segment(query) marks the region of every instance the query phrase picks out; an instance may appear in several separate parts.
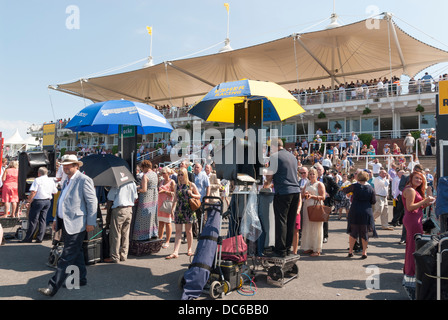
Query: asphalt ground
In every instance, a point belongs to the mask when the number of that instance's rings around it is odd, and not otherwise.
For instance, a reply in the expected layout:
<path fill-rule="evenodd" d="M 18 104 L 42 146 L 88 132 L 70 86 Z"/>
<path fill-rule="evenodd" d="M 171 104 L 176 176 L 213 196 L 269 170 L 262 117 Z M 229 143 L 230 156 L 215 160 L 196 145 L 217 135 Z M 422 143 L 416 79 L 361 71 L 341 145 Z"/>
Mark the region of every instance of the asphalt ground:
<path fill-rule="evenodd" d="M 235 290 L 218 300 L 227 302 L 276 301 L 314 300 L 343 301 L 353 300 L 360 301 L 409 300 L 402 286 L 405 245 L 399 244 L 402 228 L 397 226 L 394 231 L 381 230 L 377 222 L 379 238 L 371 240 L 368 247 L 368 259 L 362 260 L 360 252 L 352 258 L 347 258 L 348 248 L 348 236 L 345 231 L 347 224 L 344 216 L 340 221 L 332 214 L 329 224 L 329 241 L 323 245 L 323 254 L 319 257 L 312 257 L 305 255 L 299 250 L 300 258 L 297 262 L 298 270 L 298 277 L 281 286 L 267 282 L 267 273 L 258 263 L 255 268 L 248 258 L 249 267 L 243 276 L 245 282 L 241 290 Z M 0 300 L 151 300 L 155 301 L 170 300 L 180 300 L 183 291 L 179 288 L 178 282 L 190 264 L 190 258 L 186 254 L 186 244 L 181 245 L 179 258 L 171 260 L 163 259 L 173 251 L 173 242 L 168 249 L 163 249 L 152 255 L 140 257 L 130 256 L 126 261 L 115 264 L 99 263 L 88 266 L 88 284 L 77 289 L 62 288 L 53 298 L 46 298 L 37 292 L 38 288 L 45 287 L 55 270 L 46 265 L 52 244 L 51 239 L 40 243 L 20 243 L 17 239 L 7 240 L 6 245 L 0 247 Z M 204 293 L 198 300 L 213 300 L 208 293 Z M 389 222 L 392 216 L 392 206 L 389 206 Z M 221 231 L 225 232 L 226 222 Z M 248 280 L 252 278 L 252 287 Z"/>

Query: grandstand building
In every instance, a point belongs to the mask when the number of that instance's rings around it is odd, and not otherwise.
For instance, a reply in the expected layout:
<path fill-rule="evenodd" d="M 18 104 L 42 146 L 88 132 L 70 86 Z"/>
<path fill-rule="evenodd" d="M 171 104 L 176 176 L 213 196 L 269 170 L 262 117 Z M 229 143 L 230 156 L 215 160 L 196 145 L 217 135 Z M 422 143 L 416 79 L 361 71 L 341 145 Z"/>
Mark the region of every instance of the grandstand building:
<path fill-rule="evenodd" d="M 304 139 L 312 141 L 319 129 L 328 141 L 337 141 L 350 138 L 351 132 L 369 134 L 384 143 L 403 140 L 409 132 L 435 128 L 436 100 L 438 81 L 444 79 L 442 75 L 426 75 L 419 78 L 415 76 L 434 65 L 448 61 L 448 52 L 426 44 L 408 34 L 398 27 L 391 14 L 385 13 L 378 19 L 370 19 L 343 26 L 338 25 L 318 31 L 292 35 L 273 41 L 237 50 L 225 50 L 215 54 L 155 64 L 138 70 L 63 84 L 49 86 L 49 88 L 96 102 L 123 99 L 147 103 L 156 106 L 175 128 L 190 128 L 195 120 L 202 121 L 202 129 L 213 127 L 224 133 L 226 128 L 233 128 L 233 124 L 223 123 L 208 123 L 188 114 L 188 109 L 219 83 L 244 79 L 278 82 L 295 95 L 306 112 L 282 122 L 264 122 L 266 130 L 279 129 L 279 135 L 289 143 Z M 57 124 L 57 141 L 59 148 L 73 151 L 80 147 L 109 149 L 118 144 L 118 137 L 90 133 L 76 134 L 64 128 L 65 120 Z M 154 149 L 161 140 L 169 141 L 169 134 L 153 134 L 139 137 L 140 141 Z M 28 132 L 36 137 L 42 137 L 42 126 L 33 126 Z"/>

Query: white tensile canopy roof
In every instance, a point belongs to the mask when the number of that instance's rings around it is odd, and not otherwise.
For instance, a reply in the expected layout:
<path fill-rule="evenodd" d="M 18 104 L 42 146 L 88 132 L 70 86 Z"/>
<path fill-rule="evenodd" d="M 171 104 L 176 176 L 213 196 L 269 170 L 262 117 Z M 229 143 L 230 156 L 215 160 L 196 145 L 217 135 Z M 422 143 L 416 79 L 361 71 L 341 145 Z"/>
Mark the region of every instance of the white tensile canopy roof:
<path fill-rule="evenodd" d="M 407 34 L 397 26 L 387 13 L 383 19 L 374 20 L 375 24 L 370 20 L 366 20 L 340 27 L 302 34 L 296 34 L 270 42 L 241 49 L 194 58 L 171 61 L 134 71 L 107 76 L 85 79 L 76 82 L 49 87 L 60 91 L 89 99 L 95 102 L 108 100 L 125 99 L 161 105 L 167 104 L 177 106 L 195 103 L 215 86 L 223 82 L 239 80 L 245 78 L 253 80 L 271 81 L 279 84 L 290 90 L 310 87 L 315 88 L 322 85 L 331 86 L 351 81 L 376 79 L 386 77 L 405 75 L 412 77 L 430 66 L 448 61 L 448 52 L 431 46 L 420 41 Z"/>
<path fill-rule="evenodd" d="M 38 146 L 39 144 L 38 140 L 37 142 L 34 137 L 30 136 L 25 139 L 23 139 L 19 132 L 19 129 L 16 129 L 16 130 L 12 136 L 10 137 L 5 139 L 5 141 L 4 145 L 11 145 L 9 146 L 16 145 L 23 145 Z"/>
<path fill-rule="evenodd" d="M 16 129 L 15 133 L 10 137 L 5 139 L 4 147 L 6 147 L 5 152 L 5 154 L 7 154 L 11 156 L 16 154 L 17 152 L 21 150 L 23 151 L 28 149 L 28 147 L 33 146 L 38 146 L 39 142 L 35 141 L 35 138 L 30 136 L 26 139 L 23 139 L 19 132 L 19 129 Z"/>
<path fill-rule="evenodd" d="M 16 129 L 15 133 L 10 137 L 5 139 L 4 145 L 20 145 L 25 144 L 25 143 L 21 135 L 20 134 L 18 129 Z"/>

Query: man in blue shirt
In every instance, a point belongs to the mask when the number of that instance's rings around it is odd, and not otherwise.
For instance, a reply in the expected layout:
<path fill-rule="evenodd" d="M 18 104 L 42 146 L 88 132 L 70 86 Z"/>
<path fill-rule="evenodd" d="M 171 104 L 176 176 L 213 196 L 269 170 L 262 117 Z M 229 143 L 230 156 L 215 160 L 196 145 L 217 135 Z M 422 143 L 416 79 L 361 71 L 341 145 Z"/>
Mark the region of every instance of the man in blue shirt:
<path fill-rule="evenodd" d="M 202 166 L 200 162 L 195 162 L 193 169 L 194 177 L 194 183 L 198 189 L 199 192 L 201 196 L 201 204 L 204 200 L 204 197 L 210 195 L 210 183 L 209 178 L 206 173 L 202 170 Z M 198 220 L 199 226 L 202 225 L 204 211 L 203 213 L 202 208 L 201 206 L 197 211 L 196 209 L 196 213 Z M 194 234 L 198 233 L 194 231 L 200 231 L 203 229 L 199 228 L 199 230 L 193 230 Z M 204 221 L 205 221 L 207 217 L 206 216 Z M 196 229 L 196 227 L 193 228 Z"/>
<path fill-rule="evenodd" d="M 277 168 L 276 172 L 270 171 L 266 177 L 265 187 L 269 187 L 273 183 L 275 193 L 274 198 L 275 236 L 275 244 L 273 256 L 280 257 L 284 257 L 289 254 L 293 239 L 295 224 L 299 206 L 301 202 L 300 187 L 298 176 L 297 160 L 294 156 L 283 148 L 283 141 L 279 138 L 277 143 L 271 143 L 271 150 L 270 165 L 271 171 L 274 166 L 272 164 L 277 164 Z"/>
<path fill-rule="evenodd" d="M 202 166 L 200 162 L 195 162 L 193 170 L 194 174 L 194 182 L 197 187 L 199 192 L 201 195 L 201 202 L 203 201 L 204 196 L 209 196 L 210 192 L 210 185 L 209 178 L 206 173 L 202 170 Z"/>
<path fill-rule="evenodd" d="M 107 196 L 109 203 L 111 206 L 110 231 L 109 235 L 110 251 L 110 258 L 103 259 L 105 263 L 117 263 L 120 261 L 125 261 L 127 258 L 129 247 L 129 234 L 131 225 L 133 208 L 138 197 L 136 185 L 133 181 L 119 187 L 115 187 L 111 188 Z"/>

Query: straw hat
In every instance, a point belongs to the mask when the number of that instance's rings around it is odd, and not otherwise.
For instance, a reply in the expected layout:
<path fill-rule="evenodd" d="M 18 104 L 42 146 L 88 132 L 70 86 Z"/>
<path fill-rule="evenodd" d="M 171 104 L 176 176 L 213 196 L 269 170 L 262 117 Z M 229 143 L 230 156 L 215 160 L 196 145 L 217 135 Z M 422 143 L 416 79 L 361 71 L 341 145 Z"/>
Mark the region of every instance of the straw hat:
<path fill-rule="evenodd" d="M 61 165 L 68 165 L 76 163 L 81 167 L 83 164 L 83 162 L 78 160 L 77 156 L 75 155 L 66 155 L 62 160 Z"/>

